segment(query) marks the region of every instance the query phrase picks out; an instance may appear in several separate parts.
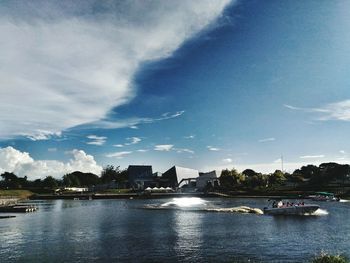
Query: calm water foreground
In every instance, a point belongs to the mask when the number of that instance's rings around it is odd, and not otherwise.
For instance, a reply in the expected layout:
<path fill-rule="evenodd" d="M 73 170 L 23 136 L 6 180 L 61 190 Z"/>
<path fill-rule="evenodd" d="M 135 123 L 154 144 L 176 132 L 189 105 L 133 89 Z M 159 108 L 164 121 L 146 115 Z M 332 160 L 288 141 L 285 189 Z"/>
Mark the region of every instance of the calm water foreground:
<path fill-rule="evenodd" d="M 350 257 L 350 203 L 318 203 L 323 210 L 318 215 L 312 216 L 279 217 L 251 214 L 243 214 L 205 211 L 206 207 L 218 209 L 243 205 L 262 208 L 266 205 L 266 199 L 214 199 L 175 201 L 182 209 L 176 209 L 172 204 L 173 200 L 166 199 L 158 200 L 97 200 L 87 201 L 61 200 L 38 202 L 40 208 L 39 212 L 19 215 L 15 218 L 0 220 L 0 262 L 176 262 L 306 262 L 321 252 L 340 253 Z M 164 202 L 168 204 L 167 209 L 156 210 L 142 209 L 146 205 L 153 205 L 163 207 Z"/>

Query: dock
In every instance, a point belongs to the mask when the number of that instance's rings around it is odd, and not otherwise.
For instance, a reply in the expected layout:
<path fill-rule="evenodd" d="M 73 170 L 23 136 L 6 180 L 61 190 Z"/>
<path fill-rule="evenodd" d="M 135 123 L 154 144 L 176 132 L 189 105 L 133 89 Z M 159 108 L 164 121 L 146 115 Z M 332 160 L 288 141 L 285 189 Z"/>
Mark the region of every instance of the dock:
<path fill-rule="evenodd" d="M 24 205 L 16 204 L 14 205 L 10 205 L 0 206 L 0 213 L 25 213 L 34 212 L 38 210 L 39 209 L 35 206 L 31 205 Z"/>

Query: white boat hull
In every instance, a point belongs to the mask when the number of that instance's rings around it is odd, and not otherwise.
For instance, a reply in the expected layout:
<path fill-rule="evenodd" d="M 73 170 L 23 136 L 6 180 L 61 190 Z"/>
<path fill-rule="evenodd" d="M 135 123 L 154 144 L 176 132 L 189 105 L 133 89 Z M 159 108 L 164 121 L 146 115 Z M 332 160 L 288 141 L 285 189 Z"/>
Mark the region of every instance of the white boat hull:
<path fill-rule="evenodd" d="M 320 207 L 317 205 L 301 205 L 299 206 L 280 207 L 278 208 L 264 208 L 264 214 L 275 215 L 300 215 L 311 214 L 316 211 Z"/>

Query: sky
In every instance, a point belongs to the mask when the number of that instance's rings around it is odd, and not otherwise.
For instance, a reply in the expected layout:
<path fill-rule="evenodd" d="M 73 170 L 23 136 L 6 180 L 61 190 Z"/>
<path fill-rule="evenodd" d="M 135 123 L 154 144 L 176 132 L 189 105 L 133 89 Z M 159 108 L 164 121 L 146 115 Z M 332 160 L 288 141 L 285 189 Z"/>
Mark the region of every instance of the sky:
<path fill-rule="evenodd" d="M 54 1 L 48 0 L 26 1 L 0 1 L 0 161 L 0 172 L 9 171 L 32 179 L 43 178 L 49 175 L 59 178 L 66 173 L 77 170 L 99 174 L 103 167 L 110 164 L 124 168 L 131 164 L 153 165 L 153 170 L 163 172 L 175 165 L 206 171 L 233 167 L 241 171 L 249 167 L 260 172 L 271 172 L 282 167 L 289 172 L 306 164 L 318 164 L 331 161 L 342 163 L 350 163 L 350 80 L 349 76 L 350 54 L 350 1 L 259 1 L 255 0 L 149 1 L 96 1 Z"/>

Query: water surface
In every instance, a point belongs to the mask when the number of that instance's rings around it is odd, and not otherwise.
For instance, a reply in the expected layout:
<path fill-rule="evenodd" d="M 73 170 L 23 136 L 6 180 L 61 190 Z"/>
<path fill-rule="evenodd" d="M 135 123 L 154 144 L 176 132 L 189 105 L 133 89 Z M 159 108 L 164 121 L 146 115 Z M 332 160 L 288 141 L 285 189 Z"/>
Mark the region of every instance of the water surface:
<path fill-rule="evenodd" d="M 212 198 L 179 208 L 154 210 L 142 208 L 148 205 L 160 206 L 174 201 L 170 199 L 154 200 L 61 200 L 38 202 L 40 209 L 37 213 L 19 214 L 16 218 L 0 220 L 0 254 L 1 262 L 155 262 L 231 262 L 238 260 L 245 262 L 306 262 L 321 251 L 346 254 L 350 258 L 350 203 L 318 203 L 329 215 L 309 216 L 279 217 L 251 214 L 209 212 L 202 208 L 214 208 L 234 207 L 243 205 L 253 207 L 263 208 L 267 201 L 263 199 L 222 199 Z"/>

